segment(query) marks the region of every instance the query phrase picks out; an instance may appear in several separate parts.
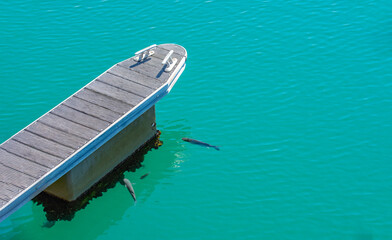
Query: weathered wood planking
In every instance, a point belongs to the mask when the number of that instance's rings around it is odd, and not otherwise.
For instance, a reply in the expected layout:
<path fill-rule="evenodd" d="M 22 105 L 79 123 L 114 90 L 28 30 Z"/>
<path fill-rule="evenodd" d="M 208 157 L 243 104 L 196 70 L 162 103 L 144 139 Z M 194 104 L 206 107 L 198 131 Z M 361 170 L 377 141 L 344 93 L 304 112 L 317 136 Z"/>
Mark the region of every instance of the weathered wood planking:
<path fill-rule="evenodd" d="M 25 130 L 23 130 L 14 136 L 13 139 L 14 140 L 24 144 L 28 146 L 56 157 L 63 159 L 67 157 L 73 153 L 74 149 L 65 146 L 43 137 L 37 135 L 31 132 L 29 132 Z"/>
<path fill-rule="evenodd" d="M 77 110 L 105 121 L 112 123 L 120 117 L 123 115 L 113 111 L 87 101 L 76 97 L 72 97 L 68 99 L 63 103 L 63 104 L 69 107 Z"/>
<path fill-rule="evenodd" d="M 107 84 L 99 81 L 95 81 L 86 86 L 86 88 L 109 96 L 118 100 L 134 106 L 136 106 L 143 98 L 141 97 L 126 91 Z"/>
<path fill-rule="evenodd" d="M 16 197 L 25 192 L 29 189 L 44 181 L 59 164 L 69 159 L 87 146 L 103 133 L 112 127 L 127 114 L 132 114 L 133 110 L 139 113 L 142 106 L 145 112 L 150 106 L 143 103 L 146 99 L 153 98 L 153 93 L 166 84 L 170 77 L 174 77 L 172 72 L 165 72 L 161 62 L 170 50 L 175 50 L 172 56 L 178 59 L 175 69 L 179 64 L 181 59 L 186 59 L 186 50 L 180 46 L 173 44 L 163 44 L 156 47 L 154 55 L 141 62 L 137 62 L 130 58 L 115 65 L 79 91 L 5 142 L 0 145 L 0 222 L 19 206 L 16 202 L 22 203 L 26 200 L 17 201 Z M 14 206 L 11 210 L 3 211 L 5 207 Z M 33 195 L 26 195 L 24 199 L 31 199 Z M 164 96 L 160 93 L 154 99 Z M 55 179 L 51 174 L 49 179 Z M 56 180 L 62 176 L 55 176 Z M 36 189 L 41 192 L 44 189 Z"/>
<path fill-rule="evenodd" d="M 149 77 L 154 78 L 158 80 L 162 83 L 165 83 L 168 79 L 170 77 L 170 73 L 164 71 L 164 69 L 161 64 L 162 60 L 152 57 L 150 57 L 145 61 L 141 63 L 140 62 L 136 62 L 132 59 L 128 59 L 118 63 L 118 66 L 123 67 L 125 68 L 139 73 L 144 74 Z"/>
<path fill-rule="evenodd" d="M 170 50 L 173 50 L 175 55 L 176 54 L 178 54 L 182 59 L 185 55 L 186 58 L 187 53 L 185 49 L 182 46 L 174 44 L 162 44 L 157 46 L 157 50 L 158 49 L 160 50 L 156 52 L 158 56 L 161 52 L 166 55 Z"/>
<path fill-rule="evenodd" d="M 53 128 L 55 128 L 68 134 L 77 136 L 86 140 L 90 140 L 98 134 L 100 132 L 89 128 L 88 128 L 78 123 L 69 120 L 51 113 L 48 113 L 39 119 L 38 122 L 40 122 L 49 126 Z"/>
<path fill-rule="evenodd" d="M 91 129 L 93 129 L 99 132 L 100 132 L 105 129 L 110 125 L 110 122 L 103 120 L 91 115 L 87 114 L 68 106 L 64 104 L 62 104 L 57 107 L 51 111 L 51 113 L 69 120 L 80 124 Z"/>
<path fill-rule="evenodd" d="M 97 81 L 101 81 L 112 86 L 119 88 L 139 96 L 143 98 L 143 99 L 151 94 L 155 89 L 150 88 L 135 82 L 109 73 L 107 73 L 97 79 Z"/>
<path fill-rule="evenodd" d="M 37 121 L 32 124 L 26 128 L 26 131 L 29 131 L 38 135 L 46 138 L 75 150 L 79 148 L 84 145 L 84 144 L 88 142 L 84 139 L 75 135 L 67 133 L 68 132 L 62 131 L 44 124 L 39 121 Z"/>
<path fill-rule="evenodd" d="M 11 184 L 10 183 L 0 182 L 0 190 L 1 188 L 0 195 L 0 199 L 4 200 L 2 201 L 0 201 L 4 204 L 6 203 L 23 190 L 23 188 L 18 187 Z M 2 169 L 2 171 L 6 171 L 4 170 Z"/>
<path fill-rule="evenodd" d="M 39 178 L 51 168 L 47 167 L 40 165 L 31 161 L 28 161 L 24 158 L 22 158 L 18 156 L 8 152 L 2 149 L 0 149 L 0 164 L 16 170 L 22 171 L 28 175 L 34 177 Z"/>
<path fill-rule="evenodd" d="M 136 78 L 138 82 L 138 83 L 145 86 L 155 90 L 155 89 L 159 88 L 162 84 L 159 80 L 137 72 L 130 69 L 125 68 L 123 67 L 117 66 L 108 70 L 109 73 L 114 75 L 120 77 L 127 79 L 131 81 L 135 81 Z"/>
<path fill-rule="evenodd" d="M 158 60 L 155 61 L 159 61 L 162 62 L 162 61 L 169 52 L 169 50 L 161 49 L 161 51 L 157 51 L 157 53 L 152 56 L 151 57 Z M 181 55 L 174 52 L 172 55 L 172 58 L 177 58 L 179 61 L 182 57 Z M 155 62 L 154 60 L 152 63 Z"/>
<path fill-rule="evenodd" d="M 131 110 L 134 106 L 118 100 L 114 98 L 104 94 L 90 90 L 90 89 L 85 88 L 80 91 L 73 96 L 87 101 L 98 105 L 111 110 L 122 115 L 127 112 Z"/>
<path fill-rule="evenodd" d="M 9 152 L 26 159 L 26 160 L 31 161 L 49 168 L 52 168 L 62 161 L 62 159 L 42 151 L 38 150 L 27 145 L 19 142 L 13 139 L 9 139 L 1 145 L 1 148 Z"/>
<path fill-rule="evenodd" d="M 0 167 L 2 174 L 0 174 L 0 182 L 2 182 L 22 189 L 27 187 L 33 183 L 37 178 L 28 175 L 23 172 L 21 172 L 12 168 L 10 168 L 4 165 L 0 165 Z"/>

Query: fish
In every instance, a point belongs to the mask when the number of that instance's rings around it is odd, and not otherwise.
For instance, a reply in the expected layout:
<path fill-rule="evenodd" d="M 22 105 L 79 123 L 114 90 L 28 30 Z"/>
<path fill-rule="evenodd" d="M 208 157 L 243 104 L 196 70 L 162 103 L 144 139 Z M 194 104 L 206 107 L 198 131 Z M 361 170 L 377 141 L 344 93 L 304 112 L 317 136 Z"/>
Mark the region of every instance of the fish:
<path fill-rule="evenodd" d="M 45 228 L 50 228 L 54 226 L 56 222 L 57 221 L 48 221 L 48 220 L 41 226 Z"/>
<path fill-rule="evenodd" d="M 126 187 L 132 196 L 135 202 L 136 202 L 136 196 L 133 188 L 131 183 L 128 179 L 124 178 L 123 181 Z"/>
<path fill-rule="evenodd" d="M 143 175 L 139 178 L 142 179 L 143 179 L 149 175 L 149 173 L 147 173 Z"/>
<path fill-rule="evenodd" d="M 209 147 L 211 147 L 219 151 L 220 150 L 218 146 L 211 145 L 207 143 L 199 141 L 194 139 L 186 138 L 182 138 L 182 140 L 188 142 L 199 145 Z"/>

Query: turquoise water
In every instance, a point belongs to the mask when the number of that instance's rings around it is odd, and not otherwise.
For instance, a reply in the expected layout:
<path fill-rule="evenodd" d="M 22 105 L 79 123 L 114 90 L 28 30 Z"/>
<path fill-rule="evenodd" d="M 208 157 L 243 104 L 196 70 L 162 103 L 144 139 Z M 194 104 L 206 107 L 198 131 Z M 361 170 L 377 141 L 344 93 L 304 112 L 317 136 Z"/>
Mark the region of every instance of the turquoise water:
<path fill-rule="evenodd" d="M 171 93 L 157 104 L 157 118 L 163 146 L 145 155 L 144 168 L 125 174 L 134 184 L 138 202 L 134 206 L 126 189 L 119 183 L 76 214 L 72 221 L 60 221 L 50 228 L 42 227 L 46 218 L 42 208 L 30 202 L 0 224 L 0 239 L 218 239 L 392 239 L 392 229 L 392 6 L 390 0 L 338 1 L 247 1 L 50 1 L 0 1 L 0 83 L 0 138 L 2 142 L 43 114 L 117 62 L 129 57 L 136 51 L 151 44 L 173 42 L 183 45 L 188 51 L 187 67 Z M 182 137 L 194 138 L 222 147 L 220 152 L 181 141 Z M 139 177 L 149 172 L 144 180 Z"/>

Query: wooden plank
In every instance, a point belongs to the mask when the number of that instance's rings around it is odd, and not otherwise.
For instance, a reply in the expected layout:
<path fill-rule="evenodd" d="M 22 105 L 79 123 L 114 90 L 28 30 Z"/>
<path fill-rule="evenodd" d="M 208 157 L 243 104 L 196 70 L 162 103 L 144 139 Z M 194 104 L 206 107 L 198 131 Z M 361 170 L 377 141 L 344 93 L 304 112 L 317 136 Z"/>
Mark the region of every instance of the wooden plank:
<path fill-rule="evenodd" d="M 72 154 L 75 150 L 73 149 L 52 141 L 42 137 L 30 132 L 23 130 L 14 136 L 12 139 L 25 144 L 43 152 L 45 152 L 52 155 L 60 158 L 65 159 Z"/>
<path fill-rule="evenodd" d="M 71 97 L 64 102 L 65 105 L 92 116 L 96 117 L 102 120 L 112 123 L 114 122 L 121 117 L 122 114 L 119 114 L 110 110 L 84 100 L 76 97 Z"/>
<path fill-rule="evenodd" d="M 0 148 L 1 148 L 20 157 L 24 158 L 31 161 L 49 168 L 52 168 L 62 161 L 63 159 L 59 158 L 38 150 L 30 147 L 24 144 L 18 142 L 12 139 L 9 139 L 0 146 Z"/>
<path fill-rule="evenodd" d="M 160 63 L 164 59 L 169 52 L 170 50 L 165 49 L 160 47 L 159 46 L 152 57 L 159 59 Z M 174 51 L 171 57 L 173 58 L 177 58 L 177 62 L 178 62 L 185 56 L 180 54 L 175 50 Z"/>
<path fill-rule="evenodd" d="M 1 199 L 8 202 L 10 200 L 20 193 L 23 189 L 7 183 L 1 182 L 0 183 L 0 199 Z"/>
<path fill-rule="evenodd" d="M 117 65 L 108 70 L 109 73 L 117 76 L 125 78 L 132 81 L 136 81 L 143 85 L 151 88 L 155 90 L 162 86 L 162 83 L 156 79 L 137 72 L 130 69 L 128 69 Z"/>
<path fill-rule="evenodd" d="M 140 102 L 144 99 L 143 98 L 139 96 L 132 94 L 128 92 L 112 86 L 99 81 L 94 81 L 85 87 L 88 89 L 107 95 L 116 99 L 118 99 L 124 102 L 132 105 L 135 106 Z"/>
<path fill-rule="evenodd" d="M 86 140 L 90 140 L 99 134 L 99 131 L 94 130 L 73 122 L 69 120 L 50 113 L 48 113 L 39 119 L 38 122 L 40 122 L 53 128 L 66 132 L 66 133 L 80 137 Z"/>
<path fill-rule="evenodd" d="M 185 57 L 186 51 L 184 48 L 178 45 L 170 44 L 160 44 L 162 45 L 158 45 L 156 49 L 158 50 L 155 52 L 159 52 L 166 51 L 166 55 L 170 50 L 173 50 L 175 54 L 179 54 L 181 57 Z"/>
<path fill-rule="evenodd" d="M 154 64 L 158 66 L 163 66 L 161 63 L 162 61 L 172 49 L 173 51 L 173 52 L 171 56 L 173 58 L 177 58 L 178 62 L 179 61 L 184 57 L 186 52 L 185 49 L 180 46 L 176 46 L 171 44 L 163 44 L 165 45 L 160 45 L 155 48 L 154 53 L 151 57 L 154 57 L 159 59 L 160 60 L 159 63 L 161 64 Z"/>
<path fill-rule="evenodd" d="M 127 80 L 123 78 L 109 73 L 104 73 L 106 74 L 101 75 L 97 80 L 108 84 L 124 90 L 137 95 L 144 98 L 150 95 L 154 90 L 148 87 L 142 85 L 133 81 Z"/>
<path fill-rule="evenodd" d="M 157 58 L 151 57 L 145 61 L 141 62 L 137 62 L 130 58 L 119 63 L 118 62 L 118 66 L 119 66 L 135 71 L 139 73 L 158 80 L 162 83 L 166 83 L 171 74 L 169 71 L 169 73 L 164 71 L 163 65 L 160 63 L 163 61 Z"/>
<path fill-rule="evenodd" d="M 17 156 L 2 149 L 0 149 L 0 164 L 2 164 L 10 168 L 12 168 L 17 170 L 22 171 L 31 176 L 35 176 L 37 178 L 41 177 L 43 175 L 50 170 L 49 168 L 35 163 L 27 160 L 23 158 Z"/>
<path fill-rule="evenodd" d="M 93 116 L 86 114 L 62 104 L 57 107 L 50 112 L 54 114 L 84 126 L 98 131 L 101 131 L 107 128 L 110 124 L 111 123 L 97 118 Z"/>
<path fill-rule="evenodd" d="M 0 198 L 0 208 L 1 208 L 8 202 Z"/>
<path fill-rule="evenodd" d="M 4 165 L 0 164 L 0 182 L 7 183 L 9 184 L 23 189 L 28 187 L 38 179 L 33 177 L 32 177 L 16 170 L 8 167 Z"/>
<path fill-rule="evenodd" d="M 74 95 L 79 98 L 98 105 L 116 112 L 120 114 L 124 114 L 132 109 L 133 105 L 131 105 L 113 98 L 107 95 L 84 88 L 85 89 L 83 89 Z"/>
<path fill-rule="evenodd" d="M 163 51 L 156 51 L 156 53 L 155 54 L 151 56 L 151 64 L 156 64 L 156 62 L 157 62 L 161 63 L 162 61 L 166 56 L 169 51 L 165 50 L 164 54 Z M 170 76 L 173 72 L 178 66 L 183 57 L 184 56 L 178 55 L 180 54 L 173 53 L 172 56 L 172 58 L 176 58 L 177 60 L 177 61 L 173 68 L 169 73 L 165 72 L 166 73 Z M 167 77 L 166 80 L 168 79 Z M 157 76 L 159 76 L 158 74 Z"/>
<path fill-rule="evenodd" d="M 44 124 L 40 121 L 36 121 L 27 128 L 26 131 L 29 131 L 58 143 L 71 148 L 75 150 L 87 143 L 87 140 L 84 139 L 75 135 L 71 134 L 65 132 L 49 126 Z"/>

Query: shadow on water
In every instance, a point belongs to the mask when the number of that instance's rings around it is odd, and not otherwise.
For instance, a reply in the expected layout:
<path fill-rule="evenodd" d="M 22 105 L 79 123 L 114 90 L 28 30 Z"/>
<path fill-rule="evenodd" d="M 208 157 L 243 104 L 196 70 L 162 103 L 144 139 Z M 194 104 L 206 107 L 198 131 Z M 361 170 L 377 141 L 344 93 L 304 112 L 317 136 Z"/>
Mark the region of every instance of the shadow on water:
<path fill-rule="evenodd" d="M 152 149 L 156 149 L 163 144 L 160 140 L 160 134 L 159 130 L 155 136 L 117 166 L 110 172 L 77 199 L 71 202 L 68 202 L 43 192 L 36 196 L 32 201 L 38 205 L 43 205 L 48 222 L 43 225 L 49 227 L 53 226 L 53 221 L 62 220 L 66 220 L 71 221 L 74 217 L 76 212 L 86 207 L 92 199 L 102 196 L 107 190 L 115 187 L 119 181 L 123 186 L 124 173 L 129 171 L 134 172 L 141 167 L 144 160 L 144 155 Z"/>
<path fill-rule="evenodd" d="M 144 205 L 154 192 L 157 186 L 167 185 L 166 180 L 177 174 L 179 167 L 186 157 L 183 152 L 184 148 L 181 137 L 189 134 L 189 128 L 183 125 L 181 120 L 164 127 L 163 133 L 158 135 L 137 152 L 125 160 L 86 193 L 74 202 L 68 203 L 46 194 L 40 194 L 34 200 L 35 204 L 30 207 L 26 206 L 24 211 L 19 211 L 19 216 L 11 216 L 0 230 L 0 239 L 18 240 L 25 239 L 68 239 L 69 230 L 73 232 L 81 238 L 86 240 L 95 239 L 112 226 L 120 223 L 125 217 L 129 222 L 134 219 L 126 214 L 131 207 L 144 207 L 149 205 Z M 124 186 L 118 187 L 118 183 L 122 185 L 124 176 L 132 182 L 137 198 L 137 205 L 134 205 L 132 197 Z M 145 179 L 139 179 L 145 173 L 150 173 Z M 41 205 L 45 210 L 46 220 L 43 215 Z M 158 147 L 160 151 L 149 151 Z M 94 226 L 89 226 L 93 220 Z M 148 151 L 148 157 L 144 157 Z M 36 204 L 41 207 L 34 206 Z"/>

